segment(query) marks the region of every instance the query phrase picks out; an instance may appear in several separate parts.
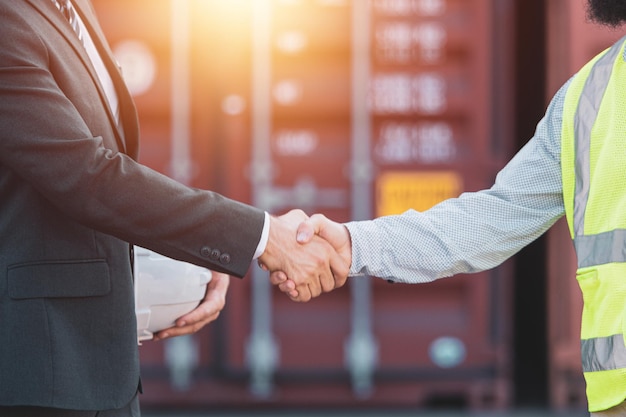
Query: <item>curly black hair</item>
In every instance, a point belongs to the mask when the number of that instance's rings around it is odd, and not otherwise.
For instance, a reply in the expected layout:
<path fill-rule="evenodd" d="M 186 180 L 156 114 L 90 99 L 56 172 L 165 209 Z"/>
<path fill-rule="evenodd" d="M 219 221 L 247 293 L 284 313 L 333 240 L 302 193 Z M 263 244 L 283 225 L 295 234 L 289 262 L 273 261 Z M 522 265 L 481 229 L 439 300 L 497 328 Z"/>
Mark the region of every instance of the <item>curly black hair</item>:
<path fill-rule="evenodd" d="M 626 0 L 587 0 L 587 18 L 592 21 L 600 24 L 615 28 L 619 27 L 624 23 L 626 23 Z"/>

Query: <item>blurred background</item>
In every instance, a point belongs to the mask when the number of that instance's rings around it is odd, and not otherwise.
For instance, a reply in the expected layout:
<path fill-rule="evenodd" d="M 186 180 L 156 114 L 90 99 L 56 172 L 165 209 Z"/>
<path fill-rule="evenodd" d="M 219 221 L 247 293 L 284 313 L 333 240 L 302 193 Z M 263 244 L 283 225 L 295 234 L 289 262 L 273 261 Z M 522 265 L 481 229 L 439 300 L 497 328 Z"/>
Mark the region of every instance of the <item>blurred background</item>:
<path fill-rule="evenodd" d="M 135 100 L 141 117 L 141 162 L 192 186 L 207 188 L 278 214 L 295 207 L 343 221 L 403 212 L 409 208 L 423 210 L 448 197 L 490 186 L 498 170 L 532 136 L 551 96 L 583 63 L 622 35 L 586 23 L 583 0 L 92 0 Z M 254 265 L 245 280 L 232 279 L 225 311 L 218 320 L 195 336 L 141 345 L 143 385 L 142 407 L 145 415 L 416 415 L 585 415 L 586 404 L 579 357 L 580 294 L 574 277 L 573 253 L 565 225 L 559 222 L 551 231 L 496 270 L 414 286 L 387 283 L 374 277 L 354 280 L 340 290 L 306 304 L 293 303 L 269 286 L 266 274 Z"/>

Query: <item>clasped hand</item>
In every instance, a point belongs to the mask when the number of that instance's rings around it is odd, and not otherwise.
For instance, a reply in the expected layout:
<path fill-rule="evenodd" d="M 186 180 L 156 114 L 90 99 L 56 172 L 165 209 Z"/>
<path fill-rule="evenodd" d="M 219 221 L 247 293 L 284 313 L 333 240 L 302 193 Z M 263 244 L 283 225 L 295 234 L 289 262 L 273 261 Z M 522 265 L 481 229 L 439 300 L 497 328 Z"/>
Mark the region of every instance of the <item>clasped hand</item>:
<path fill-rule="evenodd" d="M 271 271 L 270 281 L 293 300 L 304 302 L 344 285 L 346 281 L 351 263 L 351 245 L 349 233 L 343 225 L 333 222 L 320 214 L 313 215 L 310 219 L 302 210 L 293 210 L 280 217 L 271 216 L 270 234 L 265 252 L 259 259 L 259 264 L 263 269 Z"/>
<path fill-rule="evenodd" d="M 265 252 L 259 259 L 259 263 L 264 269 L 272 271 L 269 280 L 293 300 L 304 302 L 344 285 L 346 281 L 351 263 L 351 243 L 349 234 L 345 226 L 331 221 L 322 215 L 317 214 L 309 217 L 302 210 L 293 210 L 282 216 L 271 217 L 270 234 Z M 213 272 L 213 278 L 207 288 L 205 297 L 197 308 L 177 320 L 175 326 L 161 331 L 154 335 L 154 341 L 182 335 L 194 333 L 217 318 L 225 305 L 227 291 L 229 284 L 229 275 Z"/>

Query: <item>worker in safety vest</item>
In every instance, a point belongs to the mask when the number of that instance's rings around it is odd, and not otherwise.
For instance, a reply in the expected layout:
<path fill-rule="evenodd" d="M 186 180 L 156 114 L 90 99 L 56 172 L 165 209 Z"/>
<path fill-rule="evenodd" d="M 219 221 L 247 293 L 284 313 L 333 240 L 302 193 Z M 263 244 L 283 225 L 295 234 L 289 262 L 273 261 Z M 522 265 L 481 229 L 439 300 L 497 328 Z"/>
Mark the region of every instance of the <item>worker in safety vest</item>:
<path fill-rule="evenodd" d="M 321 215 L 315 215 L 299 227 L 298 240 L 305 243 L 314 233 L 326 238 L 342 255 L 350 266 L 350 275 L 368 275 L 398 282 L 419 283 L 457 274 L 477 272 L 495 267 L 541 235 L 565 214 L 578 258 L 578 279 L 584 298 L 581 338 L 583 372 L 586 379 L 588 404 L 592 416 L 626 416 L 626 349 L 624 340 L 626 305 L 626 66 L 625 37 L 590 61 L 559 90 L 553 98 L 533 137 L 500 172 L 491 188 L 445 201 L 424 212 L 408 211 L 400 215 L 382 217 L 374 220 L 338 224 Z M 616 27 L 626 22 L 626 0 L 588 0 L 588 15 L 594 21 Z M 271 279 L 295 301 L 301 297 L 285 273 L 273 273 Z"/>

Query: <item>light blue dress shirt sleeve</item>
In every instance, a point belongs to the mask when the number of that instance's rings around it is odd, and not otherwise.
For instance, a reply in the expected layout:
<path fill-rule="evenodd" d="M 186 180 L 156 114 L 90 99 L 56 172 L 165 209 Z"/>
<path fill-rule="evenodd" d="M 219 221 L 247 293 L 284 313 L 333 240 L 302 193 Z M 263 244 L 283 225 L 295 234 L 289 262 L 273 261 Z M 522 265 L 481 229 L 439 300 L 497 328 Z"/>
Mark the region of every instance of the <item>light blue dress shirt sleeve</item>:
<path fill-rule="evenodd" d="M 498 174 L 491 189 L 464 193 L 458 197 L 444 201 L 424 212 L 410 210 L 402 214 L 382 217 L 372 220 L 346 223 L 352 239 L 352 256 L 351 275 L 365 274 L 399 282 L 414 283 L 426 282 L 461 273 L 471 273 L 490 269 L 500 264 L 544 233 L 564 214 L 560 160 L 561 144 L 561 127 L 564 98 L 570 79 L 555 95 L 531 139 Z"/>

